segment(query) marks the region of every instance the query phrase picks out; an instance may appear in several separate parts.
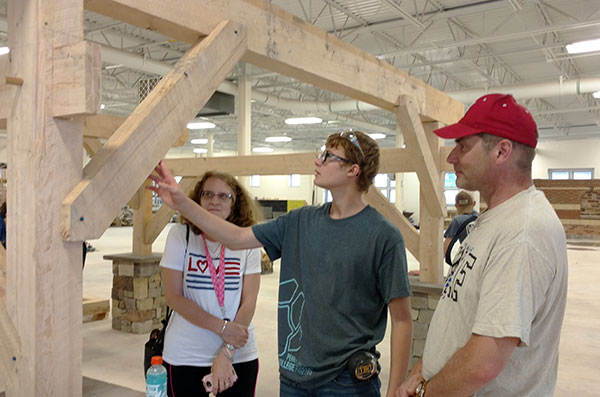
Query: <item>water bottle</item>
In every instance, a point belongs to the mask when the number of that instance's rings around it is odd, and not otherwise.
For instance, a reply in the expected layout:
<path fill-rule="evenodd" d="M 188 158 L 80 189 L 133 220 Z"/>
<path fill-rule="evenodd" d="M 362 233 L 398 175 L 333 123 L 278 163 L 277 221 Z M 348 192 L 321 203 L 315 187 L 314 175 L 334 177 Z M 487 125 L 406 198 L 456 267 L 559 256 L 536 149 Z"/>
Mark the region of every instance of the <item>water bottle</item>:
<path fill-rule="evenodd" d="M 146 376 L 146 397 L 167 397 L 167 373 L 166 369 L 162 364 L 162 356 L 153 356 L 151 360 L 151 366 L 148 370 Z"/>

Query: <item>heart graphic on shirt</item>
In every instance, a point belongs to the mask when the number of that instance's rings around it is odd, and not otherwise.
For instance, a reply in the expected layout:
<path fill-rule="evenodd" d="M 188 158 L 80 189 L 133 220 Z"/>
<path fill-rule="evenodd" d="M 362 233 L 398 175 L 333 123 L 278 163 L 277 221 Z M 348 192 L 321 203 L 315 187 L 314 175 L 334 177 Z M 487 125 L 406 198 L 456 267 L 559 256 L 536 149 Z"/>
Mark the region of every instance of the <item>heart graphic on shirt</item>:
<path fill-rule="evenodd" d="M 198 260 L 196 264 L 197 268 L 204 274 L 207 269 L 208 265 L 208 261 L 204 260 Z"/>

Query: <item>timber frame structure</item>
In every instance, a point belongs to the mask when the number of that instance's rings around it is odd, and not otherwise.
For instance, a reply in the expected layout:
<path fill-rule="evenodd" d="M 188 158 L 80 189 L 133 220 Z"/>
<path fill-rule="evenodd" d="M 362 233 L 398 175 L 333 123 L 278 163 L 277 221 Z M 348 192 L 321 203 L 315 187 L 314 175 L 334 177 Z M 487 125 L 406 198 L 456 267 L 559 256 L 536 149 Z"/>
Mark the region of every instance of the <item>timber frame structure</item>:
<path fill-rule="evenodd" d="M 193 0 L 170 2 L 156 0 L 8 0 L 10 60 L 0 65 L 0 119 L 8 125 L 8 242 L 5 265 L 6 279 L 0 278 L 0 374 L 7 382 L 7 396 L 76 396 L 82 394 L 82 297 L 81 240 L 99 238 L 128 199 L 135 209 L 133 253 L 150 255 L 152 243 L 173 213 L 165 207 L 152 217 L 150 193 L 142 187 L 156 164 L 178 140 L 187 123 L 206 102 L 238 61 L 247 62 L 395 112 L 407 149 L 382 149 L 381 172 L 417 172 L 421 188 L 421 230 L 415 230 L 394 206 L 373 188 L 366 199 L 401 229 L 408 250 L 420 260 L 421 281 L 435 283 L 441 281 L 442 224 L 446 211 L 442 188 L 442 175 L 446 152 L 430 129 L 457 121 L 463 115 L 463 105 L 422 82 L 262 0 L 231 0 L 224 2 Z M 98 114 L 100 102 L 100 47 L 83 39 L 83 13 L 85 9 L 192 44 L 189 50 L 126 120 Z M 312 174 L 314 154 L 302 154 L 169 160 L 165 162 L 175 174 L 183 176 L 184 189 L 190 189 L 200 171 L 214 168 L 239 176 L 251 175 Z M 94 156 L 82 170 L 82 146 Z M 97 137 L 109 137 L 102 146 Z"/>

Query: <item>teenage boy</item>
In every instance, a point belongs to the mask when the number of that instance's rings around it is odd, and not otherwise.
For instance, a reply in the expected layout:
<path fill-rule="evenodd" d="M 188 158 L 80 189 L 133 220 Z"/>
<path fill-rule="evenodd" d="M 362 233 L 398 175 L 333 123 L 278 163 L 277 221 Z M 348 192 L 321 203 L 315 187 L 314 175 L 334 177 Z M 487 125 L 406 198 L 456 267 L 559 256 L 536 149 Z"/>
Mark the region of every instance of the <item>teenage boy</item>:
<path fill-rule="evenodd" d="M 324 150 L 315 161 L 315 184 L 331 192 L 334 201 L 318 207 L 308 206 L 290 212 L 270 222 L 242 229 L 209 213 L 185 196 L 166 167 L 161 162 L 152 178 L 157 184 L 150 189 L 158 193 L 166 204 L 177 210 L 200 228 L 232 249 L 264 247 L 271 259 L 281 258 L 278 324 L 278 338 L 281 396 L 323 396 L 342 395 L 346 397 L 379 396 L 381 383 L 377 375 L 376 346 L 384 337 L 388 310 L 391 318 L 390 375 L 387 395 L 392 396 L 406 375 L 412 339 L 412 323 L 409 300 L 410 290 L 407 275 L 405 246 L 400 232 L 374 209 L 365 203 L 363 195 L 369 188 L 378 170 L 380 153 L 375 141 L 360 131 L 346 131 L 328 136 Z"/>

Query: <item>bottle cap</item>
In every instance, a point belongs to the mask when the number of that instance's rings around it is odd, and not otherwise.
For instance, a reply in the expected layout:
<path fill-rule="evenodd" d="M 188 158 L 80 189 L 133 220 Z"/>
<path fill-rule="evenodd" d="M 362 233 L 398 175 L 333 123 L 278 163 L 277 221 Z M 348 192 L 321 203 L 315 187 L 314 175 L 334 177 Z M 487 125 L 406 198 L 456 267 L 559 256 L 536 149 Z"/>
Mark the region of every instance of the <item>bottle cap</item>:
<path fill-rule="evenodd" d="M 153 356 L 151 359 L 151 365 L 161 365 L 163 361 L 162 358 L 162 356 Z"/>

